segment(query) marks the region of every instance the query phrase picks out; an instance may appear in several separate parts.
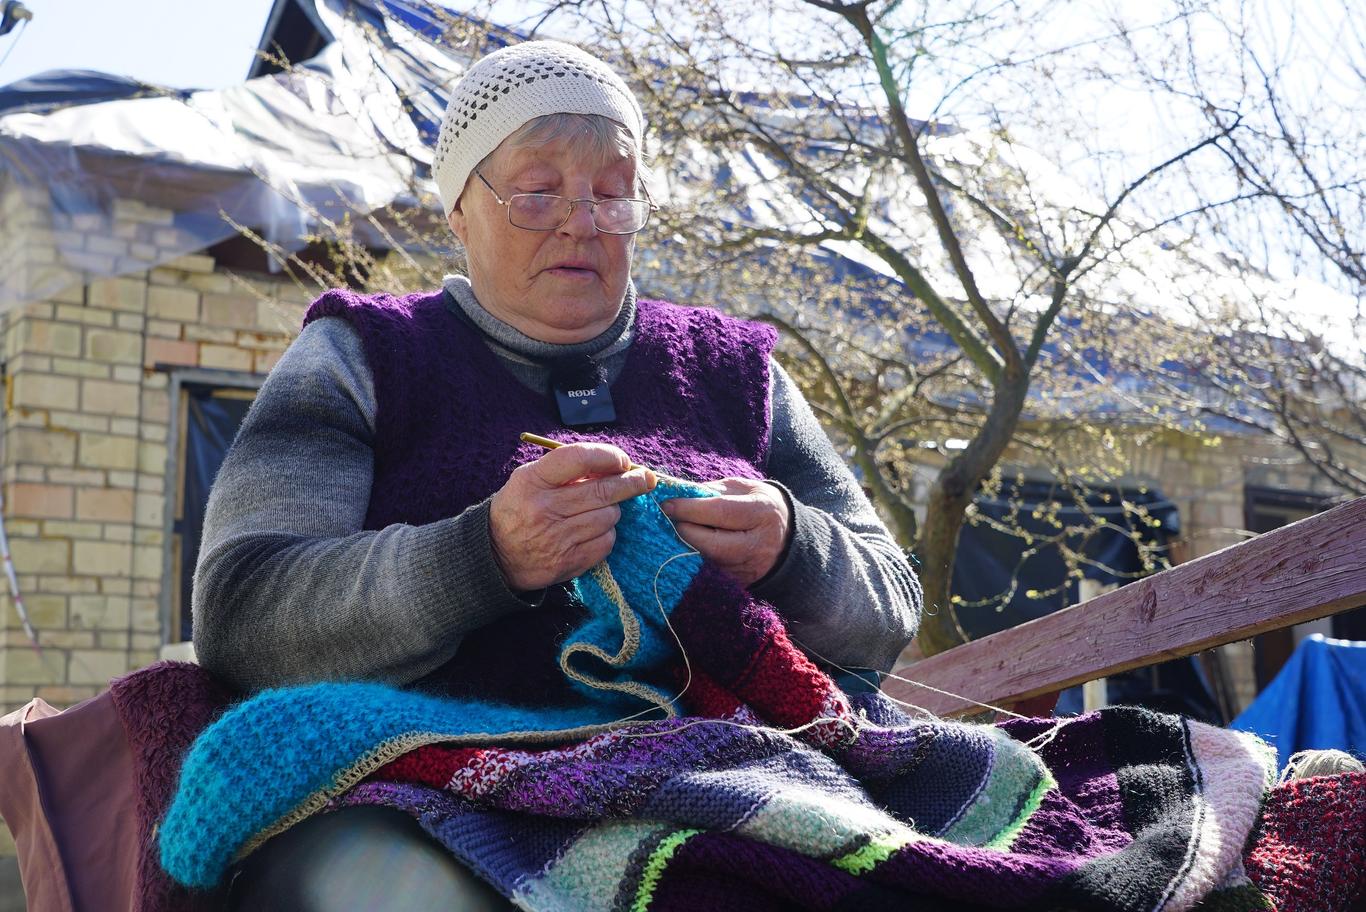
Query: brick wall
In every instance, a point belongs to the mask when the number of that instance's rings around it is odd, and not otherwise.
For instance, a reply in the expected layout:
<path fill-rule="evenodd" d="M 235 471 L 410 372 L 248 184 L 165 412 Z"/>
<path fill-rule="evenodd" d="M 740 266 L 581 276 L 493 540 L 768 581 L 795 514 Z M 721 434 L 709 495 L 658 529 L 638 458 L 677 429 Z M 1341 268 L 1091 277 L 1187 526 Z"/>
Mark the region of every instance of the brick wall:
<path fill-rule="evenodd" d="M 44 647 L 41 655 L 30 648 L 10 600 L 5 597 L 0 655 L 0 704 L 11 709 L 36 695 L 61 706 L 95 695 L 111 677 L 154 661 L 164 640 L 160 601 L 167 551 L 163 524 L 175 483 L 167 480 L 171 412 L 169 367 L 194 368 L 264 375 L 279 357 L 298 326 L 306 296 L 291 285 L 258 277 L 243 280 L 217 270 L 209 256 L 191 255 L 150 270 L 114 278 L 78 282 L 4 317 L 5 404 L 0 436 L 5 521 L 23 598 Z M 121 200 L 113 208 L 114 217 L 78 216 L 64 227 L 63 250 L 78 247 L 92 258 L 116 258 L 171 231 L 172 213 Z"/>

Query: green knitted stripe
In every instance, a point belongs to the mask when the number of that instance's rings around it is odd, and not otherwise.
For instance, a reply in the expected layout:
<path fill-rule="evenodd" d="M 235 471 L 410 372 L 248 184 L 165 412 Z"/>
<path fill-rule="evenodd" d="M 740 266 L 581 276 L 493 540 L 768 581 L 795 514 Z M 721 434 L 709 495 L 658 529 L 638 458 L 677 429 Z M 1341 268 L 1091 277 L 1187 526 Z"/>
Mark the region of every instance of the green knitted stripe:
<path fill-rule="evenodd" d="M 1040 807 L 1046 793 L 1057 785 L 1050 771 L 1045 768 L 1035 787 L 1021 804 L 1019 812 L 1016 817 L 998 836 L 987 843 L 986 848 L 1008 850 L 1029 820 Z"/>
<path fill-rule="evenodd" d="M 831 861 L 832 865 L 854 875 L 866 874 L 897 851 L 915 840 L 915 836 L 907 830 L 880 834 L 860 849 Z"/>
<path fill-rule="evenodd" d="M 1037 809 L 1036 791 L 1039 799 L 1053 783 L 1045 765 L 1035 754 L 1000 730 L 991 730 L 994 752 L 991 771 L 983 788 L 972 800 L 963 815 L 946 832 L 939 834 L 941 838 L 959 845 L 978 846 L 997 844 L 1008 835 L 1013 839 L 1025 817 Z"/>
<path fill-rule="evenodd" d="M 645 864 L 632 908 L 632 912 L 647 912 L 653 897 L 654 891 L 668 863 L 680 846 L 692 837 L 703 831 L 699 829 L 683 829 L 674 832 L 663 838 Z"/>

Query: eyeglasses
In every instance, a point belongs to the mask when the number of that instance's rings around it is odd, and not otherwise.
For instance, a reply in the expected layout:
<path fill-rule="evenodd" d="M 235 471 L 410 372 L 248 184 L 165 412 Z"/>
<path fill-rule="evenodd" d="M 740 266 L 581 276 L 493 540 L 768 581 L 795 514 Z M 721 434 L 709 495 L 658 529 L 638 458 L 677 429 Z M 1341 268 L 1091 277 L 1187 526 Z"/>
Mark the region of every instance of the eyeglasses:
<path fill-rule="evenodd" d="M 519 228 L 537 231 L 557 230 L 569 220 L 576 205 L 583 203 L 589 205 L 591 218 L 596 229 L 604 234 L 627 235 L 637 233 L 645 226 L 652 211 L 657 211 L 659 207 L 647 198 L 611 198 L 599 200 L 588 198 L 567 199 L 559 195 L 536 193 L 518 193 L 504 200 L 481 173 L 475 172 L 500 205 L 506 207 L 510 223 Z"/>

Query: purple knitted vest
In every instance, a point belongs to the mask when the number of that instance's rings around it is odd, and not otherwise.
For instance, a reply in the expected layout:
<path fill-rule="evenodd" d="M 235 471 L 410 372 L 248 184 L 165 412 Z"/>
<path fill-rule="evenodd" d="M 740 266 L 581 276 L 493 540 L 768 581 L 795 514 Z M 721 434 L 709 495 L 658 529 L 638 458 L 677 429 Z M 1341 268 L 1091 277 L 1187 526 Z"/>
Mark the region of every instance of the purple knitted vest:
<path fill-rule="evenodd" d="M 623 370 L 611 387 L 618 421 L 588 435 L 563 428 L 549 393 L 529 390 L 507 370 L 474 328 L 457 316 L 445 292 L 364 296 L 333 289 L 314 301 L 304 319 L 304 325 L 322 316 L 343 316 L 358 331 L 373 375 L 377 405 L 373 482 L 364 528 L 379 529 L 394 523 L 421 525 L 457 515 L 497 491 L 518 465 L 538 458 L 545 451 L 517 439 L 526 430 L 564 441 L 595 440 L 619 445 L 634 461 L 679 477 L 702 481 L 727 476 L 764 478 L 769 434 L 769 356 L 777 338 L 773 328 L 728 317 L 712 309 L 682 307 L 659 301 L 638 300 L 634 337 Z M 555 662 L 560 640 L 582 617 L 562 589 L 555 589 L 539 609 L 508 616 L 466 636 L 452 661 L 420 683 L 425 687 L 457 695 L 525 702 L 556 702 L 571 695 Z"/>

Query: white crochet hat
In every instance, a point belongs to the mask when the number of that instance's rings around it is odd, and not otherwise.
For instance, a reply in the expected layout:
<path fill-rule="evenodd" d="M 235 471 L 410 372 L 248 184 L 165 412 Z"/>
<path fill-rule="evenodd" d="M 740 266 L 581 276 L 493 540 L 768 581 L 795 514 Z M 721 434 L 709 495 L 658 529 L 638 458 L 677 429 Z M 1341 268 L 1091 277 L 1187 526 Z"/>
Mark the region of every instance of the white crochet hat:
<path fill-rule="evenodd" d="M 472 170 L 507 137 L 532 119 L 558 113 L 598 114 L 623 124 L 640 150 L 644 121 L 642 110 L 625 82 L 603 62 L 576 47 L 557 41 L 531 41 L 502 48 L 478 60 L 453 87 L 435 150 L 433 170 L 445 215 L 453 209 Z"/>

